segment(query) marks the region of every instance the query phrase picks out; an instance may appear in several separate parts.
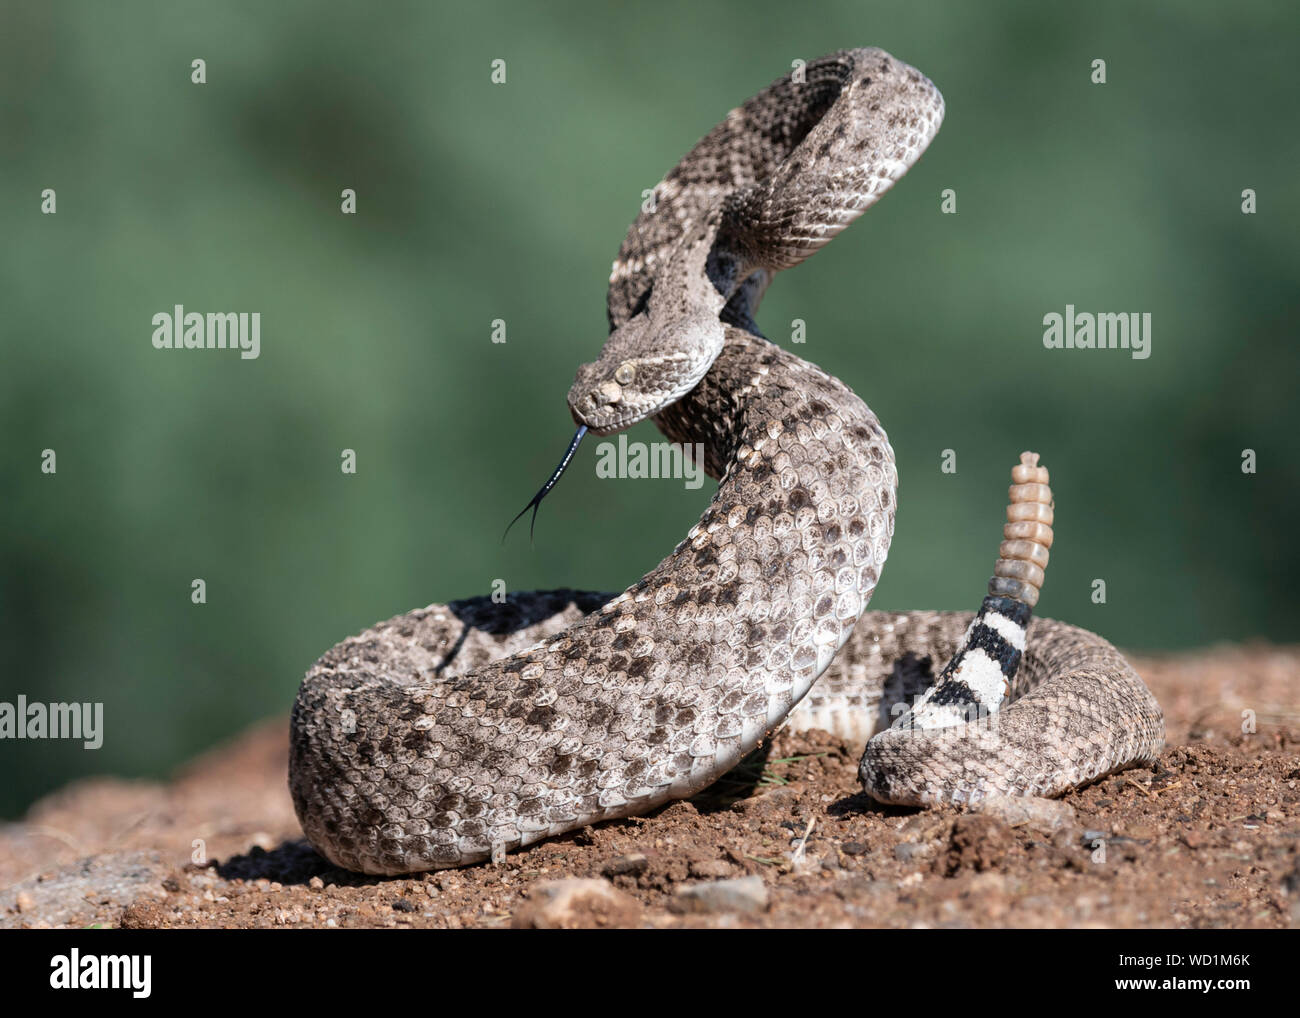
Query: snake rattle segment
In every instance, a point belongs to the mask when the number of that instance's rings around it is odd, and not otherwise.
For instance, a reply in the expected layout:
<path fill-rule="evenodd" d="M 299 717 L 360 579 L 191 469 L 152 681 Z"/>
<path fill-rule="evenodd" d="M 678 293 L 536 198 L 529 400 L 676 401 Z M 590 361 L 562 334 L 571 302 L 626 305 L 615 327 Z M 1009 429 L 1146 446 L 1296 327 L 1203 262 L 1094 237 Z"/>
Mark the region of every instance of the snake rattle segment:
<path fill-rule="evenodd" d="M 762 338 L 754 316 L 771 277 L 811 256 L 882 196 L 915 163 L 939 129 L 945 108 L 940 93 L 923 74 L 878 49 L 855 49 L 809 63 L 800 82 L 787 75 L 732 111 L 666 175 L 620 247 L 608 290 L 609 335 L 597 360 L 580 368 L 567 400 L 578 430 L 562 463 L 529 507 L 535 510 L 587 433 L 612 434 L 648 417 L 674 442 L 701 443 L 718 490 L 697 524 L 661 563 L 618 596 L 562 590 L 511 595 L 503 605 L 482 597 L 411 611 L 344 640 L 315 662 L 299 689 L 291 720 L 290 784 L 299 820 L 314 847 L 338 866 L 367 873 L 396 874 L 476 863 L 588 824 L 647 811 L 712 784 L 778 726 L 825 728 L 867 742 L 859 773 L 866 791 L 880 801 L 905 804 L 967 803 L 991 794 L 1054 796 L 1115 769 L 1154 759 L 1165 739 L 1161 709 L 1129 664 L 1108 642 L 1090 632 L 1049 620 L 1032 620 L 1052 542 L 1053 507 L 1047 472 L 1028 452 L 1015 468 L 1000 558 L 979 612 L 866 612 L 893 536 L 896 480 L 894 453 L 874 413 L 846 384 Z"/>

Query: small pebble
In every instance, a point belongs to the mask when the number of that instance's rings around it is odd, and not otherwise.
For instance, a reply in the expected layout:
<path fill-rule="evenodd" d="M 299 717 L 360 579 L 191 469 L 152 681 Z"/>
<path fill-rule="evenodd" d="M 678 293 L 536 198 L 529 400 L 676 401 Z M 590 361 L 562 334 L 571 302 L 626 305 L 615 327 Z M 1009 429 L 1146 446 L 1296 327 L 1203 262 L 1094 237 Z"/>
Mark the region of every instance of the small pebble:
<path fill-rule="evenodd" d="M 1076 824 L 1075 812 L 1069 804 L 1060 801 L 1031 796 L 998 796 L 988 796 L 971 806 L 972 812 L 998 818 L 1011 827 L 1026 826 L 1041 833 L 1049 834 Z"/>
<path fill-rule="evenodd" d="M 704 913 L 733 912 L 753 913 L 767 910 L 769 899 L 767 888 L 760 876 L 738 878 L 691 885 L 679 888 L 669 906 L 675 911 Z"/>
<path fill-rule="evenodd" d="M 605 879 L 572 879 L 539 882 L 529 888 L 527 902 L 512 916 L 513 928 L 556 929 L 594 927 L 624 927 L 638 925 L 641 915 L 641 905 L 634 899 L 617 889 Z"/>
<path fill-rule="evenodd" d="M 606 862 L 601 871 L 603 875 L 609 877 L 623 875 L 637 875 L 645 871 L 648 866 L 648 857 L 641 853 L 634 853 L 626 855 L 619 856 Z"/>
<path fill-rule="evenodd" d="M 733 866 L 724 860 L 700 860 L 690 863 L 689 871 L 692 876 L 699 879 L 711 879 L 724 878 L 733 872 Z"/>

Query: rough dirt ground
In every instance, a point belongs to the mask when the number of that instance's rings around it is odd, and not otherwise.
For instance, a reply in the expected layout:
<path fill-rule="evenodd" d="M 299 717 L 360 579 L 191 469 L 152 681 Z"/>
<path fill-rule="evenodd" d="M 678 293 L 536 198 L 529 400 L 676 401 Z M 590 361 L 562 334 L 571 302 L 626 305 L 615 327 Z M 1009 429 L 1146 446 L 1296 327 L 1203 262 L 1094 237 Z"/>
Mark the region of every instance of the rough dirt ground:
<path fill-rule="evenodd" d="M 286 789 L 287 721 L 268 722 L 189 764 L 169 785 L 98 777 L 75 783 L 37 803 L 22 822 L 0 826 L 0 927 L 499 927 L 513 925 L 1012 927 L 1300 927 L 1300 649 L 1254 645 L 1134 661 L 1166 710 L 1170 746 L 1156 765 L 1109 777 L 1022 822 L 1018 817 L 879 807 L 858 793 L 855 771 L 860 749 L 823 734 L 782 735 L 712 790 L 643 818 L 615 822 L 511 855 L 504 864 L 397 879 L 366 878 L 335 869 L 303 842 Z M 1243 712 L 1254 712 L 1255 732 L 1243 734 Z M 589 883 L 550 885 L 565 878 L 586 878 Z"/>

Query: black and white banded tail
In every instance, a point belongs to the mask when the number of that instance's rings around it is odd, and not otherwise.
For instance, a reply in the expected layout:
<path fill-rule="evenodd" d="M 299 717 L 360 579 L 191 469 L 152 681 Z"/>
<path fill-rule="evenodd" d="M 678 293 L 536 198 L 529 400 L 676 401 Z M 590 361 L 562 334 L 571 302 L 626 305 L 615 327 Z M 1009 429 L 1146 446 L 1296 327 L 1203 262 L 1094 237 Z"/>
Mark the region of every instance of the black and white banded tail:
<path fill-rule="evenodd" d="M 996 712 L 1008 696 L 1026 644 L 1027 628 L 1042 587 L 1052 541 L 1053 503 L 1047 468 L 1038 465 L 1038 454 L 1025 452 L 1012 474 L 1004 536 L 988 591 L 960 646 L 935 683 L 900 724 L 917 728 L 939 728 L 970 721 L 980 714 Z"/>

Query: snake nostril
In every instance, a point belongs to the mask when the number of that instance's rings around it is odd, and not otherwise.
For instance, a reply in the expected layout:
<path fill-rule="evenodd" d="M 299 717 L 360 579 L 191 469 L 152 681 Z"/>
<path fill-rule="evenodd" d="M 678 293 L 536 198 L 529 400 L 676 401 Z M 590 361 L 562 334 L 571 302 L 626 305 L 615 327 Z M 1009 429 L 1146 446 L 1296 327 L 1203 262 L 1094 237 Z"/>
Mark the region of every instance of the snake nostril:
<path fill-rule="evenodd" d="M 608 404 L 615 404 L 621 401 L 622 395 L 620 387 L 616 384 L 607 382 L 589 392 L 588 399 L 591 405 L 598 407 Z"/>

